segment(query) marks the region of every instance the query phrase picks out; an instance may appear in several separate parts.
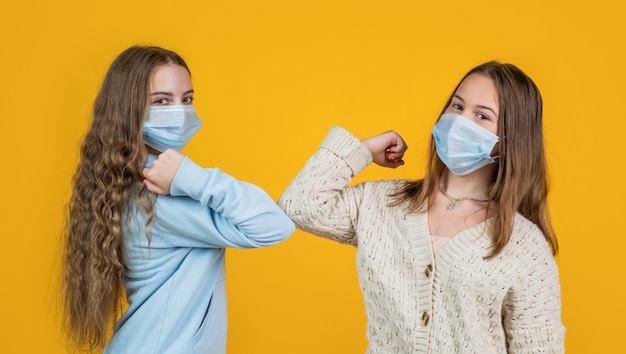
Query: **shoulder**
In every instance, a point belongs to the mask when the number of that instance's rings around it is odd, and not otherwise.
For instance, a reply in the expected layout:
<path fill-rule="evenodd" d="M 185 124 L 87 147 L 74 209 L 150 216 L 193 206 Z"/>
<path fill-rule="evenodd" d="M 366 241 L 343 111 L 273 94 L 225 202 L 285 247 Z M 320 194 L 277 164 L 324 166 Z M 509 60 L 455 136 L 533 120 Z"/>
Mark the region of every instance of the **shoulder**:
<path fill-rule="evenodd" d="M 527 243 L 536 245 L 540 247 L 549 247 L 545 237 L 543 233 L 538 226 L 528 219 L 521 214 L 517 213 L 515 216 L 513 228 L 510 242 L 515 242 L 518 244 L 525 244 Z"/>
<path fill-rule="evenodd" d="M 517 214 L 514 221 L 513 231 L 509 243 L 503 250 L 503 256 L 511 259 L 521 267 L 528 267 L 532 268 L 549 266 L 550 268 L 555 267 L 555 261 L 548 243 L 544 235 L 537 225 L 520 214 Z"/>

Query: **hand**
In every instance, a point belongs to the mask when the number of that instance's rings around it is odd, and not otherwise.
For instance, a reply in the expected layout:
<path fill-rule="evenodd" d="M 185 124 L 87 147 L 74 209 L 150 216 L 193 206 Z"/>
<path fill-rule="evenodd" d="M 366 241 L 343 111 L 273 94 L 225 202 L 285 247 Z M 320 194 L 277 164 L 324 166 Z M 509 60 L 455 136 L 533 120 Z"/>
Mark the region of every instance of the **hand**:
<path fill-rule="evenodd" d="M 142 172 L 145 178 L 143 181 L 149 191 L 163 195 L 169 194 L 172 181 L 185 156 L 181 154 L 177 151 L 172 149 L 168 149 L 160 154 L 156 160 L 152 164 L 151 168 L 144 168 Z"/>
<path fill-rule="evenodd" d="M 381 134 L 361 141 L 368 149 L 372 155 L 374 163 L 384 167 L 395 168 L 404 164 L 402 158 L 408 147 L 400 135 L 393 131 L 388 131 Z"/>

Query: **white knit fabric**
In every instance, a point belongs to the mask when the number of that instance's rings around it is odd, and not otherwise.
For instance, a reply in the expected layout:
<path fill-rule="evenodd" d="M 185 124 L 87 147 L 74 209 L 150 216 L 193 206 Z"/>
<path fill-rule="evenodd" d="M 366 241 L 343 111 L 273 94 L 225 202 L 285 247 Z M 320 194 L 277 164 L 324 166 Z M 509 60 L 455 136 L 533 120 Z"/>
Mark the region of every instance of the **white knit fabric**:
<path fill-rule="evenodd" d="M 557 267 L 544 236 L 535 225 L 520 215 L 516 216 L 513 234 L 509 243 L 496 258 L 484 260 L 490 245 L 488 234 L 489 221 L 467 229 L 453 237 L 433 258 L 426 213 L 408 215 L 403 207 L 388 207 L 388 193 L 403 181 L 366 182 L 350 187 L 351 178 L 372 162 L 372 156 L 356 137 L 339 127 L 333 127 L 317 153 L 312 156 L 281 197 L 278 203 L 302 230 L 346 244 L 357 246 L 357 266 L 360 285 L 363 292 L 367 316 L 368 353 L 560 353 L 564 351 L 564 328 L 561 321 L 560 287 Z"/>

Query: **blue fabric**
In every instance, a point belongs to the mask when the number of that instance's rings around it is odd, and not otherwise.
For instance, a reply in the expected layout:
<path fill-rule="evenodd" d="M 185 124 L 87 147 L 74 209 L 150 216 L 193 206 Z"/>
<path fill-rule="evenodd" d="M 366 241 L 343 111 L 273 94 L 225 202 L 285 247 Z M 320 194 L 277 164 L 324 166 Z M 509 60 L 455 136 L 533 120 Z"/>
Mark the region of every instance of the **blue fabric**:
<path fill-rule="evenodd" d="M 226 247 L 247 248 L 264 247 L 284 241 L 294 232 L 295 227 L 270 196 L 261 189 L 251 184 L 239 181 L 218 169 L 203 169 L 185 157 L 172 183 L 170 196 L 157 196 L 152 226 L 150 243 L 145 234 L 145 216 L 138 212 L 130 224 L 130 231 L 125 234 L 125 258 L 128 269 L 127 276 L 124 281 L 129 307 L 116 324 L 112 338 L 103 353 L 226 353 L 227 316 L 225 284 L 224 255 Z"/>

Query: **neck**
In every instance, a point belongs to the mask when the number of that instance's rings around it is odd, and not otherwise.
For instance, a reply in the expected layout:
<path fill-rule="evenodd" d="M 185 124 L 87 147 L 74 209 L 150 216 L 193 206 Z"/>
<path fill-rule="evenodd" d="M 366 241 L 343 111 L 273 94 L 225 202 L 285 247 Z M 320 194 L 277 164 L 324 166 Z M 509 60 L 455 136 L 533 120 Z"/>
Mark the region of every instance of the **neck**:
<path fill-rule="evenodd" d="M 161 154 L 162 153 L 158 151 L 151 147 L 147 145 L 144 146 L 146 147 L 149 154 L 157 155 L 157 156 Z"/>
<path fill-rule="evenodd" d="M 460 198 L 465 197 L 470 197 L 480 199 L 487 199 L 490 185 L 490 177 L 493 172 L 493 168 L 486 168 L 492 166 L 487 166 L 466 176 L 457 176 L 448 171 L 443 177 L 442 182 L 440 187 L 449 195 Z"/>

